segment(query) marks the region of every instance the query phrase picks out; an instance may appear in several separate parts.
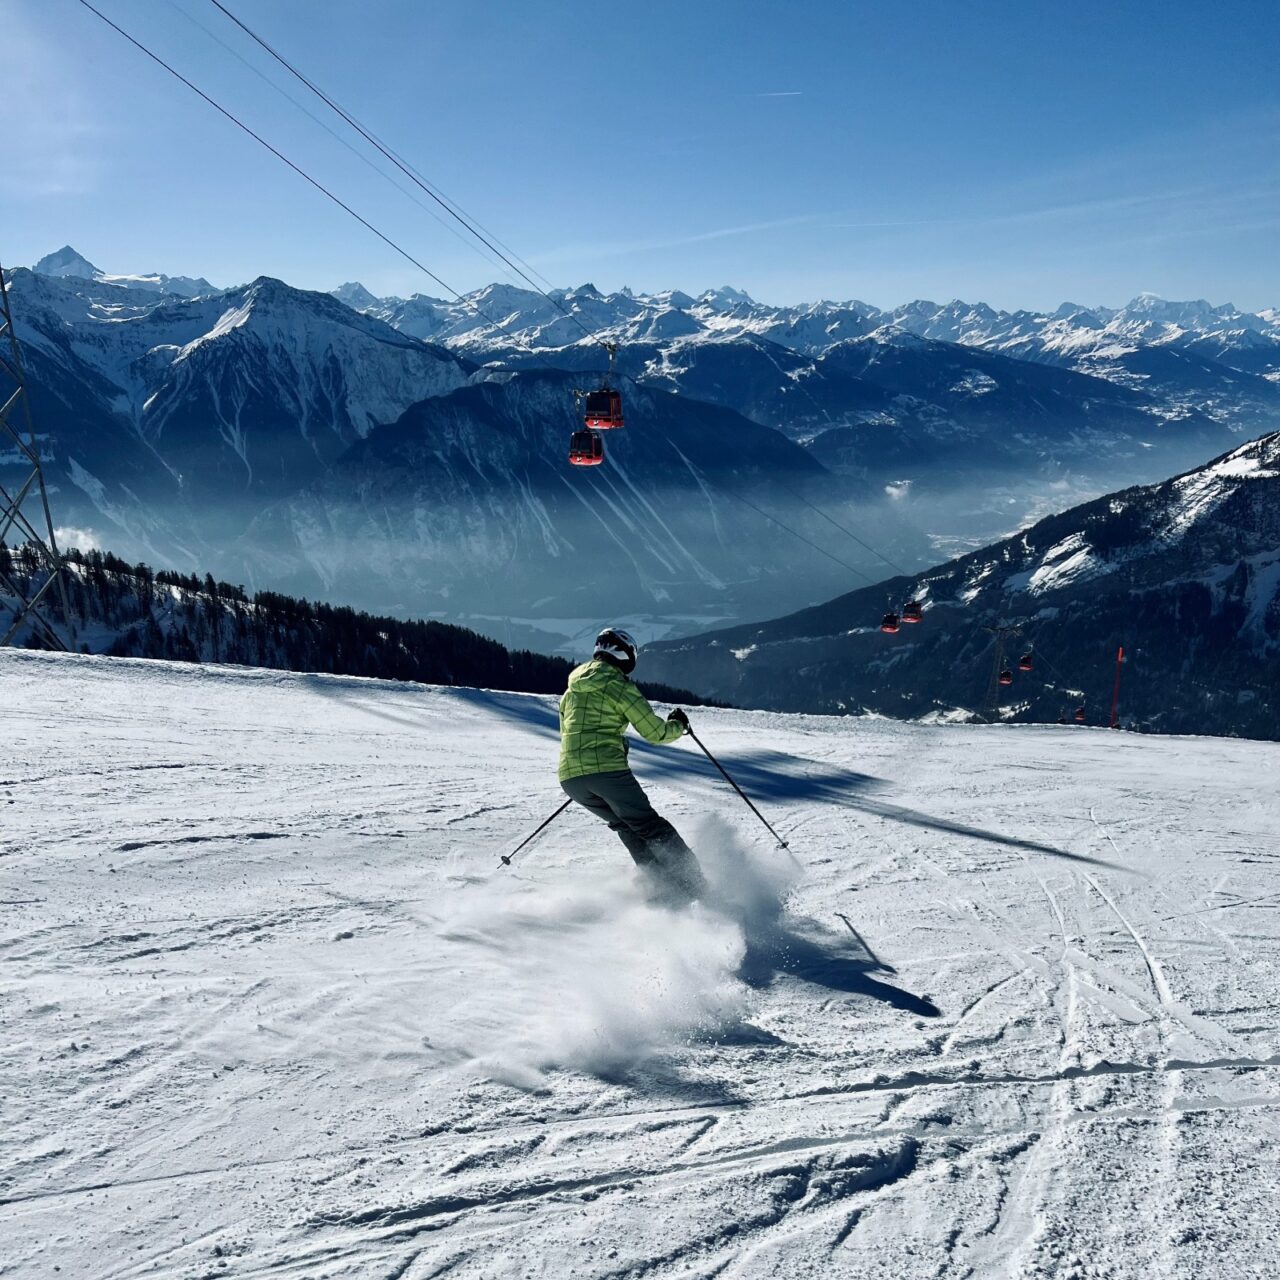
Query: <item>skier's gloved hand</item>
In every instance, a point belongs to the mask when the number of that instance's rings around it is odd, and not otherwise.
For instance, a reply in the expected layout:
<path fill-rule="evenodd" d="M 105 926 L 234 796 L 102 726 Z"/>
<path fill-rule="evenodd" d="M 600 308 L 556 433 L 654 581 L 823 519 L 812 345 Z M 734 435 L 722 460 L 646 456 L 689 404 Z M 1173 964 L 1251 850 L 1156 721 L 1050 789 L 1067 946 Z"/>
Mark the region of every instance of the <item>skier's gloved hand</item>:
<path fill-rule="evenodd" d="M 681 725 L 686 733 L 690 731 L 690 724 L 688 716 L 684 710 L 676 708 L 667 717 L 668 721 L 677 723 Z"/>

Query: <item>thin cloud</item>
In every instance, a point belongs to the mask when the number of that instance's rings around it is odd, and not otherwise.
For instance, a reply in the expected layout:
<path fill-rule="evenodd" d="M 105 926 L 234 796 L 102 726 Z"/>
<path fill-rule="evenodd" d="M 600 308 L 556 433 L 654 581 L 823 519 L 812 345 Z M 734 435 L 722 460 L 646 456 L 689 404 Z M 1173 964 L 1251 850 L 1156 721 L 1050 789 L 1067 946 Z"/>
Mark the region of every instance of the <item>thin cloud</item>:
<path fill-rule="evenodd" d="M 775 98 L 797 96 L 803 96 L 803 91 L 774 91 L 772 92 L 763 92 L 753 95 L 761 98 Z"/>
<path fill-rule="evenodd" d="M 834 228 L 869 229 L 888 229 L 933 226 L 967 226 L 1004 225 L 1083 216 L 1133 209 L 1151 205 L 1165 206 L 1172 202 L 1203 193 L 1203 187 L 1179 191 L 1169 191 L 1139 195 L 1071 202 L 1040 208 L 948 217 L 882 220 L 863 220 L 848 222 L 832 222 L 824 225 Z"/>
<path fill-rule="evenodd" d="M 806 214 L 774 220 L 725 227 L 687 235 L 663 239 L 650 239 L 625 242 L 605 242 L 562 246 L 530 257 L 530 262 L 550 264 L 590 256 L 613 256 L 663 250 L 756 233 L 783 227 L 811 224 L 828 215 Z"/>

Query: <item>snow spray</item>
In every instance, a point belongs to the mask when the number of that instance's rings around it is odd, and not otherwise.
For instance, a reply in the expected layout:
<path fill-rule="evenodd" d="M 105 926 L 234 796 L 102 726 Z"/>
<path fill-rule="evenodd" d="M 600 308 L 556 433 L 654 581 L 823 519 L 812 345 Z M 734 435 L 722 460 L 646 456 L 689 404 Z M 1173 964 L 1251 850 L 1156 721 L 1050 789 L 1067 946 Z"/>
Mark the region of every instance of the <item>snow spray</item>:
<path fill-rule="evenodd" d="M 454 1008 L 448 1038 L 475 1074 L 524 1088 L 542 1087 L 547 1070 L 574 1069 L 613 1079 L 671 1049 L 728 1033 L 748 1016 L 754 993 L 738 976 L 752 939 L 768 932 L 781 915 L 796 872 L 776 851 L 755 851 L 722 819 L 707 817 L 695 826 L 692 841 L 712 889 L 707 900 L 677 911 L 646 901 L 643 880 L 621 848 L 602 850 L 591 862 L 544 873 L 537 882 L 500 878 L 459 900 L 442 936 L 460 951 L 459 962 L 478 965 L 465 1008 Z"/>

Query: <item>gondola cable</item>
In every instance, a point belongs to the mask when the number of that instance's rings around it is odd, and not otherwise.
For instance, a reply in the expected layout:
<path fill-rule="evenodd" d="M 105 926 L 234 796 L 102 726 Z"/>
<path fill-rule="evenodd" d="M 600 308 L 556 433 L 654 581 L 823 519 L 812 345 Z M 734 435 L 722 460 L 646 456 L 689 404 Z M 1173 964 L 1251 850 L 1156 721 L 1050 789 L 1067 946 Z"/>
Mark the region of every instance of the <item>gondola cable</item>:
<path fill-rule="evenodd" d="M 79 0 L 80 4 L 94 14 L 131 44 L 229 120 L 322 194 L 436 283 L 462 305 L 468 307 L 493 327 L 501 329 L 501 325 L 475 301 L 450 285 L 407 250 L 362 215 L 232 112 L 97 8 L 88 0 Z M 537 360 L 544 360 L 544 355 L 515 335 L 510 335 L 511 341 Z"/>
<path fill-rule="evenodd" d="M 911 573 L 864 539 L 801 494 L 785 485 L 778 485 L 807 507 L 879 559 L 900 575 L 906 577 L 914 577 Z"/>
<path fill-rule="evenodd" d="M 482 233 L 480 229 L 440 195 L 333 99 L 231 11 L 219 0 L 209 0 L 215 7 L 329 107 L 471 234 L 582 331 L 586 339 L 607 348 L 608 344 L 585 326 L 577 316 L 546 290 Z"/>
<path fill-rule="evenodd" d="M 440 286 L 460 300 L 462 295 L 401 246 L 273 145 L 232 112 L 206 93 L 184 75 L 94 6 L 89 0 L 78 0 L 81 4 L 149 58 L 168 72 L 272 154 L 294 172 Z"/>
<path fill-rule="evenodd" d="M 732 488 L 722 485 L 719 490 L 754 510 L 799 540 L 846 569 L 860 577 L 870 585 L 875 586 L 875 580 L 871 578 L 863 571 L 825 549 L 754 503 Z"/>
<path fill-rule="evenodd" d="M 369 169 L 391 185 L 457 240 L 491 266 L 497 265 L 474 241 L 441 215 L 414 192 L 377 164 L 363 151 L 333 128 L 237 50 L 173 0 L 168 0 L 171 8 L 208 37 L 276 93 L 280 95 Z M 535 270 L 508 249 L 509 253 L 535 274 Z M 487 234 L 501 246 L 501 241 L 486 230 Z M 503 269 L 506 274 L 514 279 L 514 272 Z M 512 341 L 520 345 L 520 340 L 512 336 Z M 534 348 L 525 348 L 533 354 Z"/>

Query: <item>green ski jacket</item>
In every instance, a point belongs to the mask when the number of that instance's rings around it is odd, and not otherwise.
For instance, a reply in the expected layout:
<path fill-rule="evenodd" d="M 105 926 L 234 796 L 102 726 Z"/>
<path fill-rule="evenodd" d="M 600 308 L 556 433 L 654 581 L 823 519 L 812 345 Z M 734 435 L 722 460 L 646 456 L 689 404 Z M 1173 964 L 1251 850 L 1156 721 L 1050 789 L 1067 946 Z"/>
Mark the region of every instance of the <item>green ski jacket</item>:
<path fill-rule="evenodd" d="M 574 669 L 570 675 L 567 689 L 559 704 L 561 741 L 558 776 L 561 781 L 590 774 L 628 769 L 628 746 L 624 737 L 628 722 L 648 741 L 655 744 L 671 743 L 684 734 L 683 725 L 660 718 L 630 679 L 608 661 L 595 659 Z"/>

